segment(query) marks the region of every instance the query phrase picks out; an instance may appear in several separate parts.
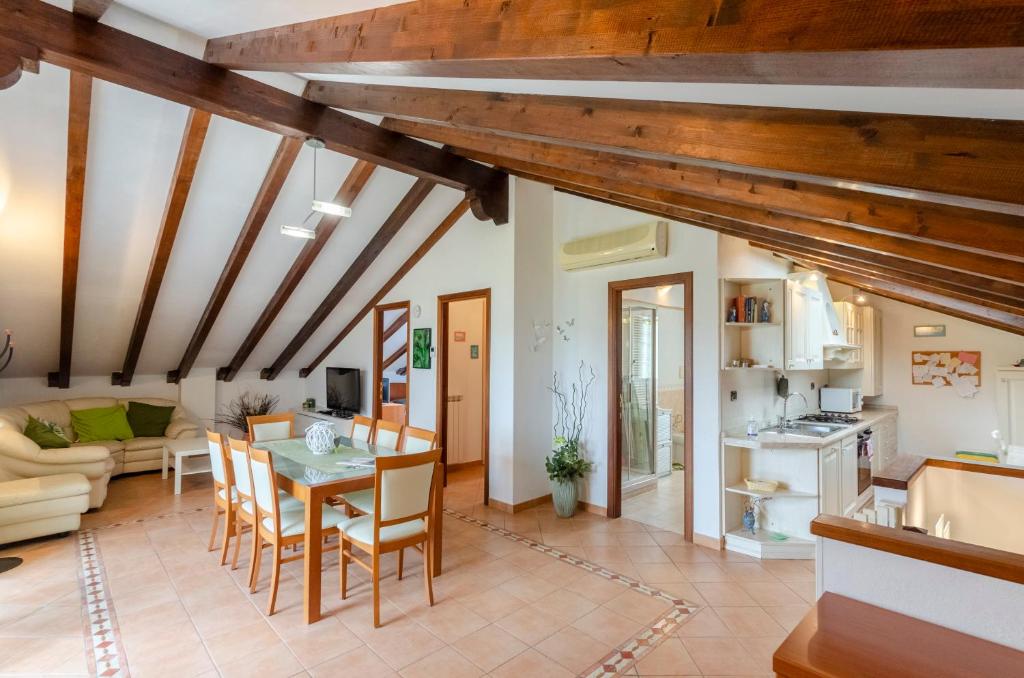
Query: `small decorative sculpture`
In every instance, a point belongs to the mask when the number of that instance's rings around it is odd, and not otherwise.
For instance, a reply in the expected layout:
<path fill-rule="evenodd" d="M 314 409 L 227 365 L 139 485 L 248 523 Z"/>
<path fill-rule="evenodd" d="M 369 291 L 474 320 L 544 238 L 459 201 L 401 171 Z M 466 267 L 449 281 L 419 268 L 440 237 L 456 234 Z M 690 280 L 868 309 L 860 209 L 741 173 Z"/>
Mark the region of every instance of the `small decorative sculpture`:
<path fill-rule="evenodd" d="M 756 517 L 753 504 L 749 503 L 743 515 L 742 520 L 743 526 L 753 534 L 757 531 L 755 530 L 756 522 Z"/>
<path fill-rule="evenodd" d="M 760 313 L 759 322 L 766 323 L 771 322 L 770 307 L 770 302 L 766 299 L 761 303 L 760 308 Z"/>
<path fill-rule="evenodd" d="M 727 312 L 727 320 L 725 321 L 732 323 L 737 322 L 737 311 L 735 306 L 730 306 Z"/>
<path fill-rule="evenodd" d="M 326 421 L 320 421 L 314 423 L 306 429 L 305 440 L 307 446 L 315 455 L 325 455 L 331 453 L 335 446 L 335 432 L 333 428 L 333 423 Z"/>

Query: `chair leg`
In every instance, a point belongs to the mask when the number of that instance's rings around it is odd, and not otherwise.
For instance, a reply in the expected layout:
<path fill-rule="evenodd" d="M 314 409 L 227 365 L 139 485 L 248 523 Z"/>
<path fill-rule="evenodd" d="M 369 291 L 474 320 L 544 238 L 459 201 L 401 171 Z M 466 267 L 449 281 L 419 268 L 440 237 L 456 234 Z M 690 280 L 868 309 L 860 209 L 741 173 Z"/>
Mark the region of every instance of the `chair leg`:
<path fill-rule="evenodd" d="M 231 566 L 231 570 L 237 569 L 238 560 L 241 543 L 241 539 L 243 532 L 243 525 L 240 517 L 236 512 L 235 517 L 235 532 L 237 537 L 234 550 Z"/>
<path fill-rule="evenodd" d="M 379 582 L 380 572 L 379 553 L 375 550 L 372 557 L 372 574 L 373 598 L 374 628 L 380 628 L 380 589 Z"/>
<path fill-rule="evenodd" d="M 404 552 L 404 548 L 399 550 L 398 554 L 397 575 L 397 579 L 401 580 L 403 576 Z"/>
<path fill-rule="evenodd" d="M 431 558 L 430 555 L 431 549 L 429 537 L 426 543 L 424 543 L 423 554 L 424 561 L 423 565 L 424 569 L 424 574 L 425 586 L 428 602 L 430 606 L 434 606 L 434 600 L 432 588 Z"/>
<path fill-rule="evenodd" d="M 261 563 L 263 541 L 258 529 L 253 527 L 253 543 L 252 556 L 250 566 L 250 593 L 255 593 L 259 576 L 259 572 Z"/>
<path fill-rule="evenodd" d="M 347 596 L 347 574 L 349 559 L 347 552 L 350 547 L 347 541 L 342 535 L 340 543 L 340 596 L 343 601 Z"/>
<path fill-rule="evenodd" d="M 221 512 L 219 507 L 215 505 L 215 510 L 213 516 L 211 531 L 208 547 L 208 552 L 213 551 L 214 547 L 219 519 Z"/>
<path fill-rule="evenodd" d="M 277 544 L 273 544 L 274 555 L 272 568 L 273 567 L 270 587 L 270 591 L 267 612 L 268 617 L 273 615 L 278 587 L 281 564 L 281 547 Z"/>
<path fill-rule="evenodd" d="M 224 534 L 222 542 L 220 564 L 222 566 L 226 564 L 231 535 L 241 536 L 237 534 L 237 526 L 233 520 L 234 516 L 228 512 L 224 512 Z M 240 542 L 240 537 L 236 541 L 236 554 L 237 552 L 237 547 Z"/>

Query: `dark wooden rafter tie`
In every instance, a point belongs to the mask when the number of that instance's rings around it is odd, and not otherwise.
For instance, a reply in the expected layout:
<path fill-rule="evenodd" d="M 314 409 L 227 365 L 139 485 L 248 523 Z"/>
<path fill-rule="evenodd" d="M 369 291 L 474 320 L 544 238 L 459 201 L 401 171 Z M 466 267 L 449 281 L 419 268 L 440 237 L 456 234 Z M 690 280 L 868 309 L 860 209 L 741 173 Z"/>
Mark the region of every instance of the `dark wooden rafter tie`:
<path fill-rule="evenodd" d="M 381 342 L 386 341 L 408 323 L 408 311 L 402 311 L 388 327 L 384 331 L 381 337 Z"/>
<path fill-rule="evenodd" d="M 73 14 L 84 17 L 92 20 L 97 21 L 101 18 L 113 3 L 113 0 L 73 0 Z"/>
<path fill-rule="evenodd" d="M 288 363 L 333 311 L 349 291 L 376 259 L 432 190 L 435 184 L 429 180 L 418 179 L 338 281 L 325 297 L 306 322 L 270 367 L 260 371 L 261 378 L 272 380 L 278 376 Z"/>
<path fill-rule="evenodd" d="M 508 218 L 507 176 L 501 172 L 322 105 L 204 61 L 37 0 L 0 0 L 0 39 L 16 41 L 36 47 L 46 62 L 97 78 L 285 136 L 322 138 L 331 150 L 464 191 L 470 197 L 476 216 L 504 224 Z"/>
<path fill-rule="evenodd" d="M 58 371 L 48 373 L 48 386 L 69 389 L 72 358 L 81 231 L 85 191 L 85 182 L 91 110 L 92 78 L 73 72 L 70 77 L 66 179 L 61 300 L 59 356 Z"/>
<path fill-rule="evenodd" d="M 39 73 L 40 52 L 36 47 L 14 40 L 0 36 L 0 91 L 10 88 L 18 82 L 24 72 Z"/>
<path fill-rule="evenodd" d="M 280 284 L 227 366 L 218 369 L 217 376 L 218 380 L 231 381 L 242 367 L 245 361 L 270 327 L 294 291 L 342 221 L 343 217 L 325 214 L 320 218 L 316 230 L 316 238 L 306 242 Z M 357 161 L 337 192 L 332 202 L 349 207 L 353 206 L 378 166 L 365 161 Z"/>
<path fill-rule="evenodd" d="M 333 351 L 348 335 L 384 298 L 401 280 L 466 213 L 469 209 L 468 200 L 463 200 L 456 206 L 378 291 L 359 311 L 342 330 L 312 362 L 300 371 L 300 377 L 306 377 L 333 352 Z"/>
<path fill-rule="evenodd" d="M 912 0 L 862 0 L 838 3 L 821 0 L 732 0 L 728 2 L 611 2 L 604 0 L 474 0 L 437 0 L 429 2 L 411 2 L 216 38 L 207 43 L 206 59 L 229 68 L 252 70 L 453 77 L 789 84 L 880 85 L 1018 88 L 1024 81 L 1019 65 L 1024 6 L 995 0 L 967 2 L 925 3 Z"/>
<path fill-rule="evenodd" d="M 310 82 L 305 92 L 315 101 L 349 110 L 510 136 L 658 160 L 734 168 L 756 168 L 759 173 L 795 176 L 832 186 L 858 181 L 864 191 L 874 191 L 871 185 L 1018 204 L 1023 201 L 1019 178 L 1024 168 L 1024 122 L 1019 121 L 733 105 L 451 90 L 337 82 Z"/>
<path fill-rule="evenodd" d="M 211 114 L 194 109 L 189 112 L 172 182 L 131 335 L 122 369 L 112 374 L 112 384 L 126 386 L 131 384 L 156 302 L 171 254 L 211 119 Z"/>
<path fill-rule="evenodd" d="M 404 343 L 383 361 L 381 369 L 385 370 L 399 360 L 407 355 L 408 349 L 408 343 Z"/>
<path fill-rule="evenodd" d="M 238 277 L 256 241 L 298 155 L 302 143 L 298 138 L 286 137 L 281 140 L 237 239 L 194 332 L 176 369 L 168 372 L 166 380 L 170 383 L 177 383 L 187 377 Z"/>

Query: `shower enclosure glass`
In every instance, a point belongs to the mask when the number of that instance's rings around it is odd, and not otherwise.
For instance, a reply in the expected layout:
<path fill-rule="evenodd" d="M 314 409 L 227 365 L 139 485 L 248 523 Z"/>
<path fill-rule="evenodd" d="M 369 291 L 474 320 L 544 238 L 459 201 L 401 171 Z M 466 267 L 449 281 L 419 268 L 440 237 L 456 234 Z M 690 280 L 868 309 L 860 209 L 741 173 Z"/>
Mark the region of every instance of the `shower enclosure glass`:
<path fill-rule="evenodd" d="M 622 307 L 622 385 L 620 399 L 620 412 L 623 456 L 622 488 L 654 478 L 656 458 L 655 440 L 656 374 L 656 330 L 657 312 L 654 308 L 636 305 Z"/>

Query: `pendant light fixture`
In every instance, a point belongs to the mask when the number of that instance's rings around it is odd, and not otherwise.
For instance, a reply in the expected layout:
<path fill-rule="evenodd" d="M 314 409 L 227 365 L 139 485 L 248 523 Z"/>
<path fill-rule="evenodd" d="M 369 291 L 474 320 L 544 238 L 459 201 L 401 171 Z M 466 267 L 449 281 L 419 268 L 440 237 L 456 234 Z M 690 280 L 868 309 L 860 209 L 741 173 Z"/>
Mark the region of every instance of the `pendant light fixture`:
<path fill-rule="evenodd" d="M 280 230 L 281 234 L 299 238 L 315 239 L 316 235 L 315 227 L 310 224 L 310 220 L 318 213 L 341 217 L 349 217 L 353 214 L 351 208 L 329 201 L 317 200 L 316 195 L 317 171 L 317 151 L 326 147 L 325 141 L 316 137 L 308 137 L 305 141 L 305 145 L 313 149 L 313 174 L 311 211 L 300 225 L 281 225 Z"/>

